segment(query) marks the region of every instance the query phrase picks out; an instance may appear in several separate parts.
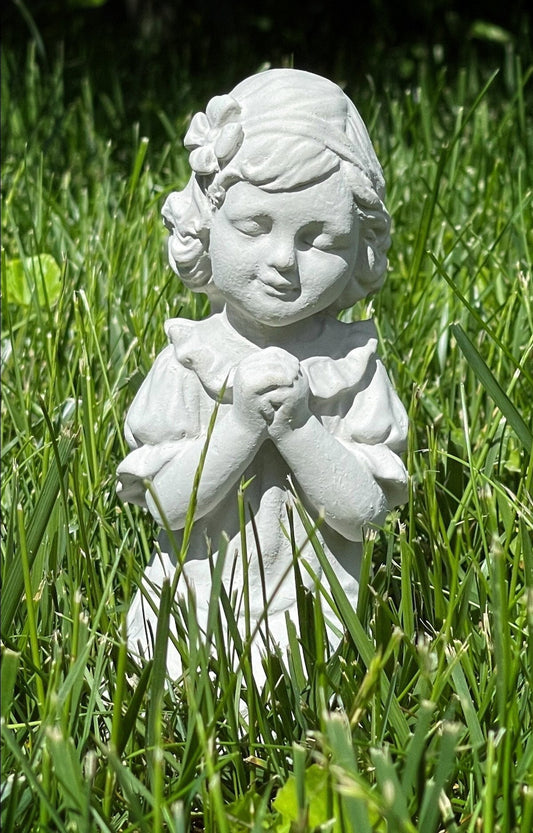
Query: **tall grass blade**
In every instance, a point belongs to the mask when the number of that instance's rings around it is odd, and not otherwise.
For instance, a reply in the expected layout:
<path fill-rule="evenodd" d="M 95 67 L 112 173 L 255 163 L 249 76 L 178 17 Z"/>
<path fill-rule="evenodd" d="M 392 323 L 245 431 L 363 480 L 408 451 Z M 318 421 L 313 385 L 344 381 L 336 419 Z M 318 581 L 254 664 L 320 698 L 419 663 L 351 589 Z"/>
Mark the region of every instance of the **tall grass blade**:
<path fill-rule="evenodd" d="M 145 664 L 142 670 L 141 675 L 135 687 L 135 690 L 126 712 L 121 721 L 116 743 L 116 750 L 119 757 L 122 755 L 127 743 L 133 732 L 137 719 L 142 719 L 141 708 L 142 702 L 150 681 L 152 670 L 153 660 L 148 660 Z"/>
<path fill-rule="evenodd" d="M 59 467 L 54 460 L 51 464 L 32 512 L 26 535 L 26 541 L 28 553 L 28 561 L 30 569 L 37 555 L 38 549 L 42 541 L 61 487 L 61 481 L 65 476 L 72 453 L 78 441 L 77 436 L 63 434 L 58 443 Z M 0 615 L 1 630 L 2 638 L 9 640 L 11 627 L 18 607 L 22 598 L 24 582 L 23 568 L 20 560 L 15 560 L 8 575 L 5 580 L 5 584 L 2 594 L 2 603 Z"/>
<path fill-rule="evenodd" d="M 343 622 L 350 634 L 367 668 L 370 668 L 374 654 L 374 649 L 358 618 L 357 613 L 353 608 L 344 591 L 316 535 L 316 529 L 300 502 L 296 500 L 295 505 L 304 527 L 331 589 L 332 595 Z M 398 735 L 399 740 L 402 745 L 407 742 L 409 735 L 407 723 L 396 699 L 392 698 L 390 703 L 391 715 L 391 720 Z M 383 684 L 384 702 L 389 698 L 390 684 L 384 675 Z"/>
<path fill-rule="evenodd" d="M 511 401 L 463 329 L 460 324 L 452 324 L 451 329 L 454 336 L 469 365 L 487 392 L 513 429 L 520 440 L 527 454 L 531 454 L 533 446 L 533 433 L 519 413 L 516 407 Z"/>
<path fill-rule="evenodd" d="M 420 816 L 419 825 L 420 830 L 427 831 L 427 833 L 434 833 L 437 829 L 440 814 L 439 797 L 445 791 L 454 770 L 456 745 L 460 729 L 457 725 L 444 724 L 442 735 L 439 746 L 438 761 L 434 777 L 428 780 L 424 794 Z"/>
<path fill-rule="evenodd" d="M 0 680 L 0 701 L 1 715 L 2 719 L 7 720 L 10 712 L 14 694 L 17 674 L 20 661 L 20 653 L 13 651 L 5 647 L 2 651 L 0 671 L 1 669 Z"/>

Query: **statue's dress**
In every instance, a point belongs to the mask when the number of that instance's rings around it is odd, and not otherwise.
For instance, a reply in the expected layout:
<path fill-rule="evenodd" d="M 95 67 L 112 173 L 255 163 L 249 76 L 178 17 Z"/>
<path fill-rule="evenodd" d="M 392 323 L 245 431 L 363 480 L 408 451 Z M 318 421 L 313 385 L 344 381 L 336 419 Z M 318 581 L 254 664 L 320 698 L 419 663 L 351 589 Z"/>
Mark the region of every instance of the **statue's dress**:
<path fill-rule="evenodd" d="M 119 467 L 119 489 L 122 499 L 146 506 L 144 479 L 154 477 L 170 459 L 180 454 L 188 442 L 207 436 L 208 425 L 221 389 L 226 385 L 217 420 L 233 405 L 233 377 L 240 361 L 258 348 L 231 328 L 223 312 L 198 322 L 181 319 L 169 319 L 164 327 L 171 343 L 160 353 L 132 403 L 126 419 L 125 435 L 131 451 Z M 327 430 L 372 473 L 384 493 L 382 505 L 376 508 L 375 523 L 380 525 L 389 509 L 406 500 L 407 473 L 398 455 L 404 450 L 407 432 L 407 416 L 376 353 L 377 341 L 375 326 L 370 320 L 346 324 L 324 315 L 321 333 L 313 341 L 298 345 L 298 357 L 310 386 L 309 408 Z M 268 602 L 268 624 L 271 637 L 282 648 L 287 645 L 286 614 L 298 625 L 294 571 L 288 568 L 293 560 L 287 510 L 297 493 L 312 519 L 319 520 L 320 507 L 312 506 L 272 441 L 266 440 L 243 475 L 247 513 L 246 533 L 252 628 Z M 234 594 L 235 613 L 240 632 L 244 635 L 243 571 L 237 497 L 240 477 L 210 513 L 196 519 L 177 592 L 187 595 L 186 584 L 194 588 L 198 622 L 205 629 L 210 599 L 212 564 L 217 560 L 221 540 L 226 540 L 223 580 L 230 597 Z M 167 534 L 162 532 L 155 552 L 145 572 L 144 587 L 137 591 L 128 615 L 128 641 L 131 652 L 150 657 L 157 624 L 158 591 L 165 576 L 174 577 L 183 530 L 176 530 L 172 545 Z M 349 541 L 321 520 L 317 535 L 351 603 L 356 605 L 362 548 L 362 527 L 355 525 Z M 294 537 L 314 575 L 328 587 L 297 510 L 293 512 Z M 340 625 L 330 607 L 323 601 L 331 642 L 334 646 Z M 179 677 L 182 662 L 174 646 L 169 644 L 168 669 L 171 676 Z M 260 669 L 259 654 L 265 650 L 263 625 L 254 642 L 254 665 Z M 313 589 L 316 582 L 304 566 L 300 571 L 304 584 Z M 319 448 L 315 448 L 317 476 L 325 477 Z M 256 539 L 263 559 L 261 570 Z M 285 570 L 288 576 L 277 588 Z M 153 598 L 155 611 L 146 599 Z"/>

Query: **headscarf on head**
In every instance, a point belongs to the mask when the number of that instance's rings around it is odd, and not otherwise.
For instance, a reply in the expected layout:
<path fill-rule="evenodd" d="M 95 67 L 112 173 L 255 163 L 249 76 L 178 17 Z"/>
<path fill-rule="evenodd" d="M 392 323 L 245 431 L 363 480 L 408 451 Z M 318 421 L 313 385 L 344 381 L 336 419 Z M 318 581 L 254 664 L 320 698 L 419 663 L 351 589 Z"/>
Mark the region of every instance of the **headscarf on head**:
<path fill-rule="evenodd" d="M 275 69 L 254 75 L 237 85 L 230 95 L 218 96 L 210 101 L 205 113 L 195 114 L 185 138 L 185 146 L 191 150 L 190 159 L 191 167 L 202 177 L 212 177 L 213 190 L 223 183 L 245 179 L 268 190 L 282 190 L 317 180 L 337 169 L 341 160 L 345 160 L 359 171 L 382 199 L 384 194 L 383 175 L 365 126 L 354 105 L 337 85 L 326 79 L 308 72 L 288 69 Z"/>

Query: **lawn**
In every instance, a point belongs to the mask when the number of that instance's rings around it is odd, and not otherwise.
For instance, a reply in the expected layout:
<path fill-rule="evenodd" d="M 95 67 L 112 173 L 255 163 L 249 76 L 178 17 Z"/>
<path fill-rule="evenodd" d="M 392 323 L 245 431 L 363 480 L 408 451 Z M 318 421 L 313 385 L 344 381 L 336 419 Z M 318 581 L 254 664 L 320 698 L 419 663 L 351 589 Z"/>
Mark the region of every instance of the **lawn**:
<path fill-rule="evenodd" d="M 162 324 L 170 316 L 200 318 L 208 312 L 204 297 L 187 292 L 167 266 L 160 209 L 167 192 L 184 186 L 189 172 L 182 141 L 192 111 L 206 102 L 190 77 L 158 97 L 156 78 L 143 89 L 136 122 L 120 76 L 111 66 L 104 93 L 89 70 L 73 69 L 58 53 L 43 59 L 34 43 L 24 56 L 6 47 L 2 56 L 2 689 L 2 762 L 1 819 L 3 831 L 164 831 L 387 833 L 529 833 L 533 828 L 533 387 L 532 188 L 533 171 L 532 66 L 525 66 L 509 44 L 497 72 L 476 61 L 451 73 L 421 61 L 409 83 L 370 80 L 347 88 L 367 123 L 385 173 L 394 231 L 387 282 L 380 294 L 344 314 L 349 320 L 376 314 L 382 356 L 409 415 L 410 504 L 391 514 L 384 529 L 367 533 L 360 598 L 355 612 L 333 583 L 333 600 L 347 631 L 340 650 L 330 657 L 324 645 L 320 597 L 301 597 L 302 639 L 291 633 L 291 654 L 268 657 L 264 691 L 255 687 L 248 650 L 235 633 L 231 604 L 216 581 L 209 639 L 199 633 L 191 606 L 162 595 L 154 661 L 139 669 L 127 655 L 124 618 L 157 533 L 149 515 L 117 500 L 115 468 L 126 452 L 122 430 L 127 406 L 165 341 Z M 178 643 L 187 669 L 181 681 L 164 682 L 169 616 L 178 621 Z"/>

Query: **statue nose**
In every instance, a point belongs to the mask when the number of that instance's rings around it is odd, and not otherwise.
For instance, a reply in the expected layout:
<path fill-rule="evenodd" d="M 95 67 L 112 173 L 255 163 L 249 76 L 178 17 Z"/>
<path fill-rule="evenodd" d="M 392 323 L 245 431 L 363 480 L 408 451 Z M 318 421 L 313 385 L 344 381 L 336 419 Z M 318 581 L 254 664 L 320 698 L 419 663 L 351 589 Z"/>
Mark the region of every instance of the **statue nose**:
<path fill-rule="evenodd" d="M 287 272 L 293 270 L 296 264 L 296 256 L 294 240 L 291 236 L 287 235 L 279 238 L 272 242 L 272 246 L 269 259 L 272 266 L 281 272 Z"/>

